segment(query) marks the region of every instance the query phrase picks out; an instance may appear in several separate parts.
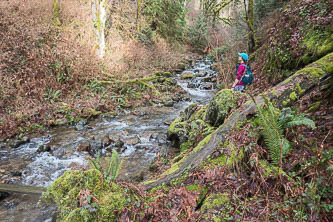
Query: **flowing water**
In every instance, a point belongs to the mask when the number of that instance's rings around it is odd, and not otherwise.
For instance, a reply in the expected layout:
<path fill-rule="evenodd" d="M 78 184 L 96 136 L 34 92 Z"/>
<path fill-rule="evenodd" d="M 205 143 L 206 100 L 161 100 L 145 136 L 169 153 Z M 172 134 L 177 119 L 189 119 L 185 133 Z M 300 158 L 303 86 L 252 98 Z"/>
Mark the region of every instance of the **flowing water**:
<path fill-rule="evenodd" d="M 174 151 L 167 140 L 168 125 L 191 103 L 206 104 L 212 97 L 217 73 L 210 69 L 211 61 L 207 59 L 201 59 L 183 72 L 189 74 L 194 74 L 195 78 L 188 80 L 182 80 L 180 72 L 175 78 L 180 86 L 187 92 L 183 100 L 167 107 L 159 104 L 149 107 L 144 107 L 131 111 L 127 111 L 122 115 L 115 118 L 99 118 L 88 123 L 83 122 L 71 127 L 66 126 L 50 129 L 46 136 L 32 139 L 27 143 L 15 148 L 3 147 L 0 151 L 0 183 L 12 183 L 47 187 L 58 177 L 68 170 L 75 169 L 86 169 L 88 162 L 88 158 L 99 152 L 106 154 L 112 149 L 116 149 L 119 153 L 122 160 L 122 167 L 119 175 L 119 179 L 140 181 L 147 177 L 150 165 L 158 153 L 165 153 Z M 14 194 L 2 199 L 0 193 L 0 221 L 52 221 L 52 216 L 57 208 L 53 206 L 43 206 L 37 204 L 39 197 L 31 195 Z"/>

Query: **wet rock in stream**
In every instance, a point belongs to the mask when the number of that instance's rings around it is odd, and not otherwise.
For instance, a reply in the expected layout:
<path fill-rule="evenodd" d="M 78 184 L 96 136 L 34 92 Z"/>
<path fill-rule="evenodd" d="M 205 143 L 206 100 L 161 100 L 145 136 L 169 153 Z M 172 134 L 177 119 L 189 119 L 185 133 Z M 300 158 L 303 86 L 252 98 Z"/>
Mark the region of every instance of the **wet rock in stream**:
<path fill-rule="evenodd" d="M 36 152 L 38 153 L 47 152 L 51 152 L 51 147 L 48 145 L 41 145 L 37 150 Z"/>
<path fill-rule="evenodd" d="M 0 201 L 1 201 L 10 196 L 10 194 L 5 192 L 0 192 Z"/>
<path fill-rule="evenodd" d="M 6 144 L 4 143 L 0 143 L 0 150 L 5 149 L 6 148 Z"/>
<path fill-rule="evenodd" d="M 192 71 L 185 71 L 181 74 L 180 78 L 183 80 L 190 79 L 194 79 L 195 77 L 195 73 Z"/>
<path fill-rule="evenodd" d="M 87 127 L 88 121 L 84 119 L 85 120 L 81 120 L 75 125 L 75 129 L 78 131 L 81 131 L 85 129 Z"/>
<path fill-rule="evenodd" d="M 140 139 L 136 137 L 128 137 L 130 138 L 125 138 L 124 141 L 126 144 L 131 145 L 135 145 L 139 143 L 140 143 Z"/>
<path fill-rule="evenodd" d="M 102 143 L 103 147 L 107 147 L 108 146 L 111 144 L 111 141 L 109 137 L 108 136 L 104 136 L 102 140 Z"/>
<path fill-rule="evenodd" d="M 201 89 L 208 90 L 212 90 L 213 89 L 213 85 L 202 85 L 204 86 L 200 87 Z"/>
<path fill-rule="evenodd" d="M 13 141 L 9 144 L 11 148 L 17 148 L 22 145 L 27 143 L 31 140 L 30 139 L 29 137 L 24 137 L 21 139 L 15 140 Z"/>
<path fill-rule="evenodd" d="M 188 83 L 187 87 L 190 88 L 196 88 L 201 84 L 197 83 L 191 82 L 189 83 Z"/>
<path fill-rule="evenodd" d="M 77 151 L 80 152 L 86 152 L 90 153 L 90 143 L 87 141 L 86 141 L 79 143 L 79 144 L 77 148 Z"/>
<path fill-rule="evenodd" d="M 173 100 L 165 100 L 167 101 L 163 101 L 163 105 L 167 107 L 173 107 L 175 103 Z"/>

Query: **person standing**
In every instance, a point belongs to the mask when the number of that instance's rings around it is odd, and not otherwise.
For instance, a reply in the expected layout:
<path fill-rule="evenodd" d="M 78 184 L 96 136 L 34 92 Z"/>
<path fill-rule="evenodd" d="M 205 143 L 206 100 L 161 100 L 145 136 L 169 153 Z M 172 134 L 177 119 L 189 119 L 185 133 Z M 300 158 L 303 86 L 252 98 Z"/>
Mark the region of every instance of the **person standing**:
<path fill-rule="evenodd" d="M 235 91 L 243 91 L 245 87 L 245 85 L 242 81 L 242 78 L 245 73 L 246 73 L 247 67 L 246 62 L 247 64 L 248 58 L 248 54 L 246 53 L 238 53 L 238 59 L 240 63 L 240 64 L 237 69 L 237 75 L 235 80 L 232 86 L 232 89 Z"/>

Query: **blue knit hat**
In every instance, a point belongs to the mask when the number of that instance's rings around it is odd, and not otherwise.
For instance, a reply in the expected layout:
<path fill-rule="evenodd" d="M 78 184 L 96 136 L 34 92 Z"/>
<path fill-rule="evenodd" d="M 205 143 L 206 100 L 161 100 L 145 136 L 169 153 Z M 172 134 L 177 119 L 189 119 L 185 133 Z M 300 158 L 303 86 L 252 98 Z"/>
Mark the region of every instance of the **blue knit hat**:
<path fill-rule="evenodd" d="M 248 59 L 248 54 L 246 53 L 238 53 L 238 55 L 242 57 L 244 61 L 247 61 Z"/>

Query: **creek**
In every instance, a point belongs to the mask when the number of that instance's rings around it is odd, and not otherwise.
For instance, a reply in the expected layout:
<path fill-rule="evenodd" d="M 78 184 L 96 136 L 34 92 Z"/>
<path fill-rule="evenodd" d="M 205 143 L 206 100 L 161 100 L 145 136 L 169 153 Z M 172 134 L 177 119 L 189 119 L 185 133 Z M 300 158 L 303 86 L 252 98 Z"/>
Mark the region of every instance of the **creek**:
<path fill-rule="evenodd" d="M 149 107 L 143 107 L 130 111 L 126 111 L 121 115 L 114 118 L 100 117 L 88 123 L 83 120 L 74 126 L 64 126 L 50 129 L 43 137 L 29 139 L 30 141 L 15 148 L 5 144 L 0 150 L 0 183 L 11 183 L 47 187 L 67 170 L 78 169 L 86 169 L 88 165 L 88 159 L 100 152 L 105 155 L 112 149 L 116 149 L 120 155 L 122 163 L 118 179 L 130 181 L 141 181 L 149 177 L 149 168 L 154 159 L 160 153 L 179 152 L 172 147 L 167 139 L 168 125 L 188 106 L 193 103 L 202 104 L 208 103 L 214 94 L 216 72 L 210 68 L 212 63 L 209 59 L 204 58 L 194 62 L 185 70 L 174 77 L 177 82 L 186 92 L 180 101 L 169 104 L 155 104 Z M 46 206 L 42 204 L 38 204 L 39 196 L 23 194 L 13 194 L 6 196 L 0 193 L 0 221 L 34 221 L 54 221 L 55 206 Z M 186 79 L 180 78 L 185 75 L 195 77 Z"/>

